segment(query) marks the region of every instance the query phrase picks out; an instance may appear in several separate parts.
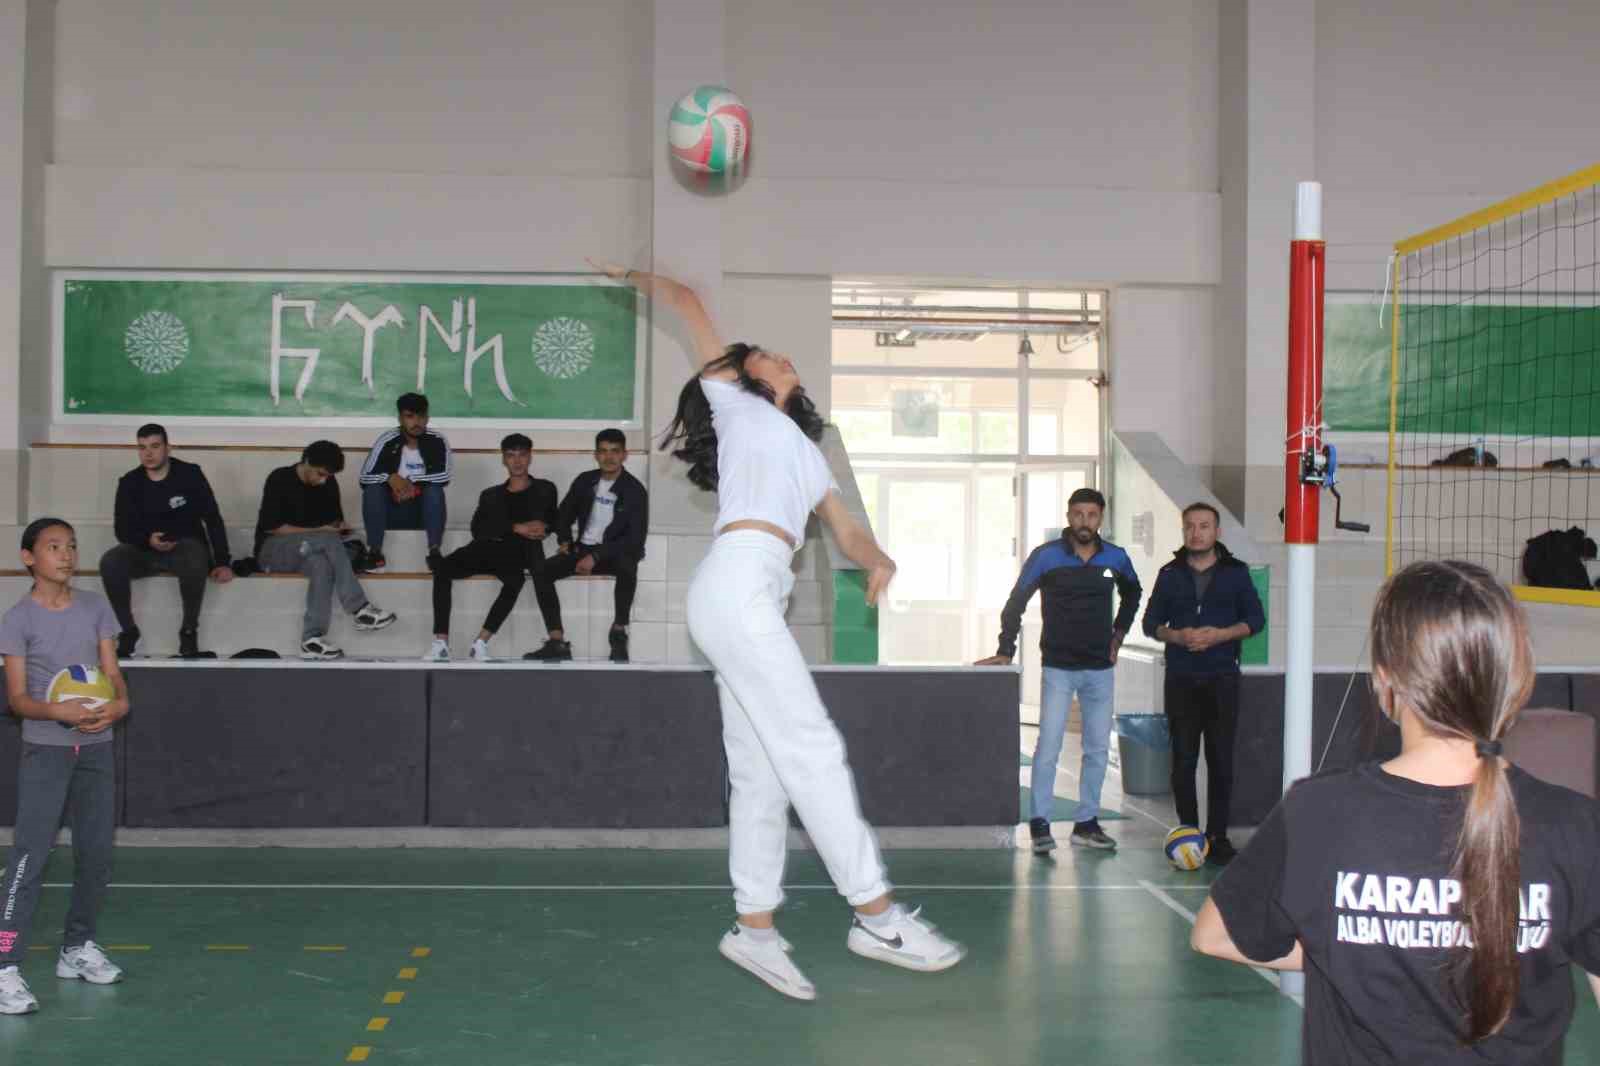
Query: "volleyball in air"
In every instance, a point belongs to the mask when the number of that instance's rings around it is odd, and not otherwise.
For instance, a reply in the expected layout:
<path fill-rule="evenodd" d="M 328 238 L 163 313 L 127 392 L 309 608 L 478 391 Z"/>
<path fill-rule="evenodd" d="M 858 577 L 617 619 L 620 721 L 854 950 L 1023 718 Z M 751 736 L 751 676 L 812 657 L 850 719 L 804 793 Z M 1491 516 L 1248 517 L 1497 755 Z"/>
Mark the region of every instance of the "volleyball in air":
<path fill-rule="evenodd" d="M 86 665 L 71 665 L 57 672 L 52 679 L 47 690 L 47 702 L 81 701 L 97 706 L 116 697 L 115 690 L 109 678 L 97 667 Z M 65 729 L 75 728 L 66 723 L 61 723 Z"/>
<path fill-rule="evenodd" d="M 751 118 L 748 110 L 736 94 L 721 86 L 701 86 L 681 98 L 673 107 L 669 121 L 669 138 L 672 155 L 688 168 L 701 173 L 720 175 L 737 173 L 746 161 L 750 140 Z"/>
<path fill-rule="evenodd" d="M 1178 826 L 1168 834 L 1164 846 L 1165 854 L 1173 866 L 1179 870 L 1190 871 L 1199 869 L 1204 863 L 1209 851 L 1209 840 L 1198 828 L 1191 826 Z"/>

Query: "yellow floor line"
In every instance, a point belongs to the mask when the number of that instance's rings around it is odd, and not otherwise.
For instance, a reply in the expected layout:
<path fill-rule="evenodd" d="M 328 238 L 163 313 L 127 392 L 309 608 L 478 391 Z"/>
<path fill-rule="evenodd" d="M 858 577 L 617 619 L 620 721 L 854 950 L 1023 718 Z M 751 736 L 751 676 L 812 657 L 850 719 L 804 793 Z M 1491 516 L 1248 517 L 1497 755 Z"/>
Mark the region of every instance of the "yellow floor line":
<path fill-rule="evenodd" d="M 382 1002 L 387 1005 L 399 1004 L 404 1000 L 406 993 L 402 991 L 389 991 L 384 996 Z"/>
<path fill-rule="evenodd" d="M 417 968 L 413 967 L 406 967 L 399 970 L 397 977 L 401 980 L 415 980 L 417 973 Z"/>
<path fill-rule="evenodd" d="M 345 1061 L 350 1062 L 362 1062 L 366 1061 L 372 1049 L 368 1046 L 357 1045 L 351 1049 Z"/>
<path fill-rule="evenodd" d="M 383 1031 L 387 1026 L 389 1019 L 388 1017 L 373 1017 L 367 1024 L 366 1030 L 376 1032 Z"/>

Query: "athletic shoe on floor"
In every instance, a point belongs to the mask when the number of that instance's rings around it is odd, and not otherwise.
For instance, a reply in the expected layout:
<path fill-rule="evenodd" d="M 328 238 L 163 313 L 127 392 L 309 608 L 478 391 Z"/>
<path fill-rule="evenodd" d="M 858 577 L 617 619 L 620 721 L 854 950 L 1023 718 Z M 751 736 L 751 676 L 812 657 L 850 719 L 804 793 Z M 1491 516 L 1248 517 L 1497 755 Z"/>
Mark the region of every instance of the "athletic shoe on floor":
<path fill-rule="evenodd" d="M 18 1015 L 37 1011 L 39 1006 L 28 985 L 21 976 L 18 967 L 16 965 L 0 968 L 0 1014 Z"/>
<path fill-rule="evenodd" d="M 109 985 L 122 979 L 122 970 L 108 959 L 100 947 L 94 941 L 86 941 L 83 945 L 70 949 L 63 948 L 59 954 L 56 967 L 56 977 L 64 979 L 81 979 L 95 985 Z"/>
<path fill-rule="evenodd" d="M 900 903 L 891 904 L 888 923 L 880 925 L 868 925 L 861 913 L 854 914 L 846 945 L 853 952 L 864 957 L 923 972 L 938 972 L 952 967 L 964 957 L 965 949 L 962 945 L 940 934 L 932 924 L 920 918 L 920 908 L 908 910 Z"/>
<path fill-rule="evenodd" d="M 630 662 L 629 651 L 629 634 L 627 630 L 614 627 L 609 632 L 610 656 L 610 661 L 614 663 L 626 663 Z"/>
<path fill-rule="evenodd" d="M 770 939 L 758 942 L 737 923 L 722 938 L 718 948 L 721 955 L 782 994 L 804 1001 L 813 1001 L 816 997 L 815 988 L 789 957 L 793 947 L 780 936 L 775 935 Z"/>
<path fill-rule="evenodd" d="M 450 650 L 448 641 L 436 638 L 431 643 L 429 648 L 422 658 L 423 661 L 432 662 L 448 662 L 450 658 Z"/>
<path fill-rule="evenodd" d="M 122 659 L 133 658 L 141 633 L 136 626 L 120 633 L 117 640 L 117 658 Z"/>
<path fill-rule="evenodd" d="M 492 659 L 487 642 L 481 639 L 476 639 L 473 643 L 470 650 L 470 657 L 473 661 L 482 662 L 490 662 Z"/>
<path fill-rule="evenodd" d="M 1057 845 L 1053 837 L 1048 820 L 1044 818 L 1031 818 L 1029 824 L 1032 849 L 1035 854 L 1044 855 L 1055 849 Z"/>
<path fill-rule="evenodd" d="M 343 650 L 322 636 L 305 639 L 301 644 L 300 657 L 304 660 L 329 660 L 342 658 L 344 654 Z"/>
<path fill-rule="evenodd" d="M 547 639 L 541 648 L 523 655 L 524 660 L 547 662 L 563 662 L 572 660 L 571 643 L 565 640 Z"/>
<path fill-rule="evenodd" d="M 1117 843 L 1102 830 L 1096 818 L 1088 821 L 1076 823 L 1069 839 L 1072 845 L 1105 850 L 1116 849 Z"/>
<path fill-rule="evenodd" d="M 385 611 L 369 601 L 354 615 L 354 626 L 359 631 L 373 631 L 380 630 L 394 623 L 398 617 L 394 611 Z"/>
<path fill-rule="evenodd" d="M 1209 846 L 1206 861 L 1207 865 L 1218 867 L 1226 867 L 1237 855 L 1236 849 L 1225 835 L 1212 836 L 1208 834 Z"/>

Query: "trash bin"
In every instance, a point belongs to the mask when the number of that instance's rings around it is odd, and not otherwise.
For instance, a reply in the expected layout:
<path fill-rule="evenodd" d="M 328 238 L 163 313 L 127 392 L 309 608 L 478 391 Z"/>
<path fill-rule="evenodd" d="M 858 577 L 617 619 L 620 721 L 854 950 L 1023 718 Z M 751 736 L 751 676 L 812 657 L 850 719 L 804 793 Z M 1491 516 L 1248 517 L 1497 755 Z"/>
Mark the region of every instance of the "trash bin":
<path fill-rule="evenodd" d="M 1123 793 L 1142 795 L 1170 793 L 1171 743 L 1168 723 L 1164 713 L 1117 714 L 1114 719 L 1118 740 Z"/>

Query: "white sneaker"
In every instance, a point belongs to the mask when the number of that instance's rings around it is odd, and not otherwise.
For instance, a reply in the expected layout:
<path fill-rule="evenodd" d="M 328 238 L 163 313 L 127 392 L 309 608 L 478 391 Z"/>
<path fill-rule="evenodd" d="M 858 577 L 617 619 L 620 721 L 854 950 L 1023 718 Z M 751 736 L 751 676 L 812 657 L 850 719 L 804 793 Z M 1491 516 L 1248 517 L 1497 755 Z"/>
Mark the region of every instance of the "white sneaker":
<path fill-rule="evenodd" d="M 121 980 L 123 971 L 108 959 L 100 947 L 94 941 L 86 941 L 83 945 L 72 949 L 63 949 L 59 954 L 56 967 L 56 976 L 65 979 L 82 979 L 92 984 L 107 985 Z"/>
<path fill-rule="evenodd" d="M 770 940 L 758 941 L 742 931 L 742 926 L 736 923 L 721 939 L 718 950 L 723 956 L 782 994 L 804 1001 L 813 1001 L 816 997 L 815 988 L 789 957 L 793 947 L 780 936 Z"/>
<path fill-rule="evenodd" d="M 493 660 L 487 642 L 481 639 L 477 639 L 472 643 L 470 651 L 470 657 L 473 661 L 482 662 L 489 662 Z"/>
<path fill-rule="evenodd" d="M 429 662 L 448 662 L 450 658 L 450 650 L 448 641 L 436 638 L 432 642 L 428 651 L 423 655 L 422 660 Z"/>
<path fill-rule="evenodd" d="M 304 640 L 301 645 L 300 656 L 302 660 L 331 660 L 343 657 L 344 651 L 321 635 Z"/>
<path fill-rule="evenodd" d="M 380 630 L 394 623 L 398 617 L 394 611 L 385 611 L 369 601 L 354 615 L 354 628 L 359 631 L 373 631 Z"/>
<path fill-rule="evenodd" d="M 864 957 L 923 972 L 938 972 L 954 966 L 965 956 L 965 949 L 962 945 L 941 935 L 933 925 L 919 917 L 920 908 L 908 911 L 896 902 L 891 909 L 893 916 L 888 925 L 875 928 L 868 927 L 858 913 L 854 918 L 847 939 L 847 947 L 853 952 Z"/>
<path fill-rule="evenodd" d="M 21 976 L 17 965 L 0 968 L 0 1014 L 18 1015 L 37 1011 L 39 1006 L 28 985 Z"/>

